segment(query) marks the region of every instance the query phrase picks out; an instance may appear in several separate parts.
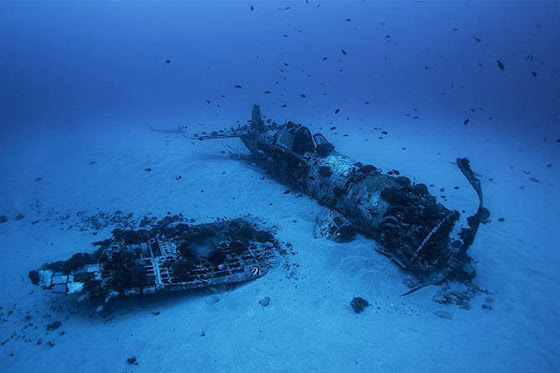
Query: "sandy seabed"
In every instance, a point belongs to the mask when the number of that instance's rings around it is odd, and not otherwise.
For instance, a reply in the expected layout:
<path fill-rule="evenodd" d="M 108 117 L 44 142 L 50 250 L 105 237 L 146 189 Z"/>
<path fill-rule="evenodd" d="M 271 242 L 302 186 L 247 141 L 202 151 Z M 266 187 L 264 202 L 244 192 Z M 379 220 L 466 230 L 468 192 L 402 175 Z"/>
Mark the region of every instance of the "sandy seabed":
<path fill-rule="evenodd" d="M 437 138 L 406 124 L 386 126 L 389 134 L 381 139 L 379 131 L 357 124 L 335 133 L 324 126 L 323 131 L 342 153 L 386 169 L 398 169 L 402 174 L 429 185 L 431 193 L 447 196 L 446 206 L 471 213 L 477 206 L 476 196 L 452 162 L 459 156 L 470 157 L 473 169 L 480 174 L 492 221 L 482 227 L 470 252 L 479 274 L 474 283 L 489 292 L 472 298 L 470 310 L 432 302 L 437 287 L 429 287 L 403 298 L 405 273 L 374 250 L 376 242 L 360 237 L 351 243 L 339 244 L 312 236 L 315 217 L 324 207 L 297 193 L 283 194 L 287 187 L 272 180 L 258 169 L 232 159 L 222 152 L 243 149 L 238 139 L 193 143 L 181 135 L 152 132 L 140 125 L 115 124 L 93 128 L 61 128 L 32 136 L 14 135 L 4 141 L 0 165 L 0 214 L 8 216 L 8 222 L 0 224 L 0 372 L 160 372 L 396 372 L 490 372 L 560 372 L 560 272 L 557 233 L 560 229 L 559 164 L 546 168 L 560 144 L 532 144 L 530 139 L 500 139 L 490 133 L 467 132 L 457 137 L 451 129 L 438 131 Z M 121 299 L 110 305 L 110 315 L 103 317 L 96 313 L 97 302 L 76 303 L 76 299 L 39 290 L 27 278 L 27 272 L 48 261 L 64 259 L 79 251 L 94 251 L 91 242 L 107 238 L 115 225 L 94 223 L 87 217 L 113 216 L 117 210 L 140 218 L 148 213 L 161 217 L 180 213 L 201 223 L 220 217 L 256 216 L 277 227 L 279 239 L 295 248 L 282 265 L 258 280 L 219 294 L 206 291 Z M 348 302 L 359 295 L 372 304 L 362 314 L 354 314 Z M 60 319 L 62 326 L 49 332 L 46 326 Z M 487 297 L 494 299 L 491 310 L 482 307 Z M 269 296 L 270 304 L 264 308 L 258 301 Z M 126 362 L 136 356 L 137 366 Z M 440 317 L 442 311 L 452 319 Z"/>

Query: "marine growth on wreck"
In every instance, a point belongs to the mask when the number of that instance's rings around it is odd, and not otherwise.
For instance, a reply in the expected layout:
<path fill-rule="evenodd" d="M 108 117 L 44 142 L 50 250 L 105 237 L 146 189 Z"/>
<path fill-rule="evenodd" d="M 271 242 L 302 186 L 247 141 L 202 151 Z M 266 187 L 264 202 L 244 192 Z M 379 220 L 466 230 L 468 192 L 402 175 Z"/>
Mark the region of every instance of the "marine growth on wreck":
<path fill-rule="evenodd" d="M 45 289 L 67 294 L 84 293 L 91 297 L 110 297 L 122 295 L 148 294 L 158 292 L 230 285 L 253 280 L 267 273 L 277 263 L 277 257 L 283 250 L 272 233 L 242 218 L 227 220 L 220 220 L 213 223 L 194 225 L 181 223 L 170 225 L 159 225 L 150 229 L 127 230 L 115 229 L 112 238 L 94 243 L 97 248 L 93 253 L 77 253 L 67 260 L 47 263 L 38 270 L 34 270 L 29 273 L 31 281 Z"/>
<path fill-rule="evenodd" d="M 452 211 L 436 201 L 436 197 L 430 194 L 426 185 L 413 183 L 407 177 L 384 172 L 380 167 L 364 164 L 336 151 L 334 146 L 320 133 L 312 134 L 308 127 L 289 121 L 282 125 L 269 121 L 265 125 L 258 105 L 254 105 L 249 125 L 194 138 L 200 140 L 239 137 L 250 153 L 249 161 L 256 163 L 277 180 L 312 197 L 333 211 L 319 224 L 324 226 L 315 231 L 337 241 L 350 240 L 356 231 L 378 241 L 377 250 L 390 258 L 401 267 L 416 276 L 421 286 L 444 281 L 452 274 L 464 280 L 471 280 L 476 275 L 466 251 L 472 243 L 480 222 L 490 213 L 482 205 L 482 191 L 478 180 L 471 169 L 467 159 L 457 158 L 457 166 L 478 194 L 480 202 L 478 212 L 468 219 L 468 227 L 461 230 L 455 237 L 450 237 L 460 214 L 456 211 Z"/>

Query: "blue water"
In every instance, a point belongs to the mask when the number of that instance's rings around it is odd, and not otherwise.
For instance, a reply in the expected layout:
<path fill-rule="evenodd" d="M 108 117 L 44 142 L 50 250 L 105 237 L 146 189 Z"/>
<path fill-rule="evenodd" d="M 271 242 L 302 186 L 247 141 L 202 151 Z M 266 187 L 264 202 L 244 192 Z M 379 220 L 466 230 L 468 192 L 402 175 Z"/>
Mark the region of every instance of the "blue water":
<path fill-rule="evenodd" d="M 442 372 L 560 372 L 559 308 L 560 262 L 556 232 L 560 229 L 560 2 L 478 2 L 258 1 L 116 2 L 0 2 L 0 214 L 8 220 L 0 225 L 0 372 L 53 371 L 160 371 L 369 372 L 373 371 Z M 280 123 L 292 119 L 326 135 L 339 151 L 361 161 L 399 170 L 416 181 L 426 183 L 435 196 L 440 188 L 446 189 L 446 206 L 471 213 L 477 199 L 451 162 L 466 155 L 481 179 L 492 222 L 482 227 L 470 252 L 479 273 L 474 283 L 486 292 L 473 297 L 470 310 L 433 303 L 436 286 L 402 298 L 404 274 L 373 249 L 375 243 L 362 237 L 346 245 L 313 238 L 314 218 L 323 208 L 307 198 L 282 194 L 286 188 L 252 166 L 229 159 L 222 151 L 244 151 L 236 139 L 195 145 L 183 137 L 248 121 L 252 104 L 259 104 L 264 115 Z M 107 319 L 96 314 L 95 307 L 75 306 L 74 301 L 39 290 L 27 281 L 28 270 L 91 248 L 90 242 L 109 237 L 113 226 L 84 227 L 84 217 L 117 210 L 138 215 L 177 213 L 203 221 L 252 214 L 277 226 L 279 238 L 295 246 L 290 270 L 281 269 L 232 292 L 131 300 L 120 304 Z M 348 305 L 353 296 L 363 296 L 374 305 L 357 316 Z M 162 130 L 185 126 L 182 134 L 151 132 L 149 126 Z M 45 325 L 62 319 L 63 328 L 49 333 Z M 258 303 L 265 295 L 272 300 L 267 308 Z M 493 298 L 492 309 L 483 308 L 487 297 Z M 138 366 L 126 363 L 130 356 L 137 356 Z"/>

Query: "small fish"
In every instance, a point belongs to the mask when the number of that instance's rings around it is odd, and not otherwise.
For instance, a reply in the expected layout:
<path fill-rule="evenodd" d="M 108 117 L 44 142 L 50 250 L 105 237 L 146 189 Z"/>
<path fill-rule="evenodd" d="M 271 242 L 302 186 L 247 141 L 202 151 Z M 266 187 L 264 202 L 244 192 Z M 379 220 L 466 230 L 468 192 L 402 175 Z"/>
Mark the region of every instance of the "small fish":
<path fill-rule="evenodd" d="M 303 98 L 304 98 L 308 97 L 304 94 L 301 94 L 299 95 Z"/>
<path fill-rule="evenodd" d="M 337 108 L 334 113 L 337 114 L 338 114 L 340 110 L 341 109 Z"/>
<path fill-rule="evenodd" d="M 326 56 L 321 59 L 324 61 L 328 59 L 328 58 Z"/>
<path fill-rule="evenodd" d="M 464 122 L 463 124 L 466 125 L 469 123 L 470 119 L 468 117 Z"/>
<path fill-rule="evenodd" d="M 287 104 L 284 104 L 280 106 L 283 108 L 287 107 Z"/>
<path fill-rule="evenodd" d="M 287 68 L 289 65 L 289 64 L 284 62 L 283 65 L 285 65 Z"/>
<path fill-rule="evenodd" d="M 538 76 L 537 75 L 537 72 L 533 71 L 532 73 L 531 71 L 531 75 L 534 77 Z"/>
<path fill-rule="evenodd" d="M 145 168 L 146 173 L 147 172 L 151 172 L 152 170 L 152 169 L 148 167 L 149 168 Z"/>
<path fill-rule="evenodd" d="M 250 10 L 253 11 L 254 11 L 254 9 L 253 5 L 250 5 Z"/>
<path fill-rule="evenodd" d="M 341 49 L 341 51 L 343 55 L 347 55 L 347 52 L 343 49 Z"/>
<path fill-rule="evenodd" d="M 497 62 L 497 65 L 500 70 L 504 70 L 504 64 L 499 60 L 495 61 Z"/>
<path fill-rule="evenodd" d="M 346 22 L 350 22 L 351 20 L 351 18 L 347 18 L 346 21 Z"/>
<path fill-rule="evenodd" d="M 364 104 L 369 104 L 371 102 L 369 101 L 365 101 Z"/>
<path fill-rule="evenodd" d="M 209 105 L 211 103 L 210 100 L 206 99 L 206 101 Z"/>
<path fill-rule="evenodd" d="M 264 90 L 264 94 L 269 94 L 273 93 L 269 90 L 265 91 Z"/>
<path fill-rule="evenodd" d="M 259 267 L 256 267 L 252 268 L 250 272 L 251 272 L 251 274 L 255 276 L 259 276 L 261 273 L 261 271 Z"/>
<path fill-rule="evenodd" d="M 531 62 L 533 58 L 533 56 L 534 55 L 530 54 L 526 56 L 525 59 L 526 62 Z"/>
<path fill-rule="evenodd" d="M 227 97 L 226 96 L 222 94 L 220 96 L 223 98 Z"/>
<path fill-rule="evenodd" d="M 481 39 L 475 36 L 472 37 L 474 38 L 476 42 L 480 43 L 481 41 Z"/>
<path fill-rule="evenodd" d="M 168 64 L 171 62 L 168 58 L 166 61 L 165 59 L 165 63 Z"/>
<path fill-rule="evenodd" d="M 234 88 L 236 88 L 241 89 L 242 87 L 242 85 L 238 85 L 240 84 L 234 86 Z"/>

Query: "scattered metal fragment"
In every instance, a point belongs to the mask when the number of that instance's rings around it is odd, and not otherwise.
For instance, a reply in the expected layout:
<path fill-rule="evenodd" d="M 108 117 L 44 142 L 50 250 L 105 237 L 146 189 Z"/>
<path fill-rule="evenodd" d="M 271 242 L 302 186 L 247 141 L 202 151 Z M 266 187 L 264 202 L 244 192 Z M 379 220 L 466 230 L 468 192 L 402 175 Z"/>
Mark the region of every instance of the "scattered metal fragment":
<path fill-rule="evenodd" d="M 323 237 L 336 242 L 348 242 L 354 239 L 357 233 L 352 223 L 341 214 L 331 209 L 325 208 L 316 218 L 316 223 L 314 231 L 314 237 Z"/>
<path fill-rule="evenodd" d="M 363 312 L 365 308 L 370 306 L 369 302 L 363 298 L 359 297 L 355 297 L 351 300 L 350 304 L 352 308 L 356 314 Z"/>
<path fill-rule="evenodd" d="M 263 298 L 259 300 L 259 305 L 260 303 L 263 307 L 267 307 L 270 303 L 270 298 L 268 297 L 263 297 Z"/>

